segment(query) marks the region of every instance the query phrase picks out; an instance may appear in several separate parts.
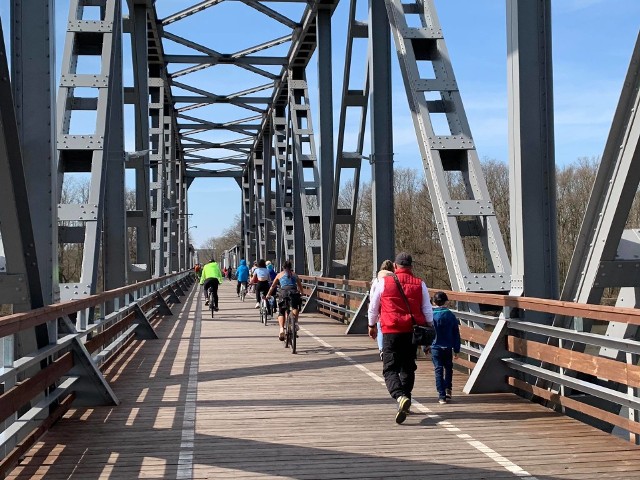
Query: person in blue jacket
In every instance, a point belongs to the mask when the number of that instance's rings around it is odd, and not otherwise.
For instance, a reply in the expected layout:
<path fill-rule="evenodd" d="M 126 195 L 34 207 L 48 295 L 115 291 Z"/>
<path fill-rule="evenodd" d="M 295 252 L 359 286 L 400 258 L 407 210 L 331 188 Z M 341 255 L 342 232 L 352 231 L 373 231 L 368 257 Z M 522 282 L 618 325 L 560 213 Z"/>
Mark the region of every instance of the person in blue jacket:
<path fill-rule="evenodd" d="M 441 291 L 437 291 L 432 299 L 435 306 L 433 309 L 433 322 L 436 333 L 435 338 L 431 346 L 431 350 L 434 367 L 436 387 L 439 398 L 438 400 L 440 404 L 445 404 L 451 400 L 452 392 L 453 358 L 457 359 L 461 347 L 459 327 L 459 322 L 455 315 L 444 305 L 448 300 L 447 295 Z"/>
<path fill-rule="evenodd" d="M 244 283 L 246 289 L 249 277 L 249 270 L 246 264 L 246 260 L 242 259 L 239 265 L 236 270 L 237 286 L 237 294 L 239 298 L 241 285 Z"/>

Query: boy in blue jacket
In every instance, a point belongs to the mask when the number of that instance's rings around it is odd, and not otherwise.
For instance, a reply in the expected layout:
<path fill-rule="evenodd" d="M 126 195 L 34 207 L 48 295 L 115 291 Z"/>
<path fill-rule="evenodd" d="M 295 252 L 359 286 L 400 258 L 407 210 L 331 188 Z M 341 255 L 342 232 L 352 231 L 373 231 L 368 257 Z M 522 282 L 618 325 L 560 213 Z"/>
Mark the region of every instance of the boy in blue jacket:
<path fill-rule="evenodd" d="M 451 399 L 452 389 L 453 363 L 453 358 L 457 359 L 461 346 L 460 342 L 459 321 L 451 311 L 443 305 L 449 300 L 447 296 L 444 292 L 440 291 L 435 293 L 433 300 L 435 306 L 433 309 L 433 322 L 436 333 L 436 336 L 431 347 L 432 358 L 434 367 L 436 386 L 439 396 L 438 403 L 445 404 Z"/>

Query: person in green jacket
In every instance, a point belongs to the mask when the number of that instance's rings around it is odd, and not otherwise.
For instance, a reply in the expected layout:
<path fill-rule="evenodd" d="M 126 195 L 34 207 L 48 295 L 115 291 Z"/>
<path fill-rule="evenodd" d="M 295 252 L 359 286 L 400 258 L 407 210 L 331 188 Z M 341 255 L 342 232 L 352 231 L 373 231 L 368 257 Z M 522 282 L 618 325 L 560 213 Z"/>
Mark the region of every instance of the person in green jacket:
<path fill-rule="evenodd" d="M 206 300 L 205 305 L 209 305 L 208 294 L 210 288 L 212 291 L 214 305 L 213 307 L 214 311 L 218 311 L 218 287 L 222 282 L 223 277 L 220 268 L 214 258 L 209 263 L 205 264 L 202 270 L 200 281 L 200 285 L 203 285 L 205 298 Z"/>

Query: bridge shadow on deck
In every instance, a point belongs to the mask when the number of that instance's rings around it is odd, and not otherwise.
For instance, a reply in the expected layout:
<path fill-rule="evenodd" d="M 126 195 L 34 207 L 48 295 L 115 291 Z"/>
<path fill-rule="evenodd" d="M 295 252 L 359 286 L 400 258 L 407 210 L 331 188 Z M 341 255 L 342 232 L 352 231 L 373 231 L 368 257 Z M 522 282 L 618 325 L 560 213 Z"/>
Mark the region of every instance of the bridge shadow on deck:
<path fill-rule="evenodd" d="M 229 478 L 274 477 L 302 479 L 429 478 L 456 479 L 485 479 L 518 478 L 514 474 L 436 425 L 439 420 L 454 421 L 470 419 L 480 424 L 507 421 L 543 419 L 562 416 L 545 410 L 513 412 L 504 395 L 460 397 L 438 420 L 416 411 L 400 428 L 393 424 L 393 406 L 379 385 L 372 396 L 356 391 L 337 396 L 332 392 L 311 392 L 305 397 L 289 398 L 258 391 L 248 398 L 203 397 L 196 400 L 197 420 L 194 438 L 185 438 L 185 427 L 190 421 L 185 409 L 195 335 L 194 322 L 201 306 L 193 306 L 195 288 L 184 301 L 181 313 L 161 320 L 155 326 L 161 340 L 135 343 L 109 370 L 107 375 L 122 403 L 118 406 L 73 410 L 36 445 L 9 478 L 21 479 L 96 478 Z M 294 359 L 255 365 L 261 358 L 258 351 L 253 364 L 245 366 L 205 365 L 206 351 L 201 349 L 198 385 L 213 384 L 218 389 L 226 389 L 231 381 L 273 377 L 277 383 L 283 377 L 335 373 L 337 382 L 351 366 L 332 353 L 337 349 L 318 346 L 304 337 L 301 354 Z M 380 363 L 374 348 L 340 345 L 340 352 L 352 352 L 349 357 L 378 371 Z M 202 336 L 198 340 L 250 340 L 246 335 L 236 336 L 220 314 L 213 322 L 221 322 L 220 335 Z M 332 431 L 318 434 L 314 429 L 314 422 L 333 423 Z M 577 476 L 535 474 L 537 479 L 582 478 Z M 499 402 L 500 408 L 485 412 L 479 408 Z M 325 353 L 333 356 L 305 360 L 304 355 L 320 355 Z M 256 319 L 234 318 L 233 322 L 252 322 L 258 326 Z M 425 396 L 423 391 L 418 400 L 430 403 L 435 397 Z M 280 345 L 276 339 L 270 339 L 269 350 Z M 309 422 L 307 430 L 296 429 L 296 425 Z M 566 459 L 559 457 L 549 462 L 562 464 Z M 308 321 L 305 326 L 327 324 Z M 431 362 L 420 361 L 422 370 Z M 204 317 L 203 326 L 212 319 Z M 388 416 L 381 421 L 380 412 Z M 247 316 L 255 316 L 253 309 Z"/>

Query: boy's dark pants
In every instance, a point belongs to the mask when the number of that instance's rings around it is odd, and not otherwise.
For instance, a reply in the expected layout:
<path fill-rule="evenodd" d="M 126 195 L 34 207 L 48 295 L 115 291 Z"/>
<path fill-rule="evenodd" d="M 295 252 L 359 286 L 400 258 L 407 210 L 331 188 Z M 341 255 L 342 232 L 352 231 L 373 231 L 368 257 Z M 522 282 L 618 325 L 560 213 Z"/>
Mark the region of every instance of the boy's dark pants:
<path fill-rule="evenodd" d="M 446 348 L 432 347 L 431 351 L 434 367 L 436 386 L 440 399 L 444 399 L 446 394 L 446 389 L 452 389 L 453 361 L 453 354 L 451 348 Z"/>
<path fill-rule="evenodd" d="M 385 333 L 383 337 L 383 374 L 387 388 L 391 396 L 396 399 L 400 396 L 404 395 L 411 398 L 411 393 L 414 386 L 416 365 L 416 348 L 412 343 L 412 332 L 406 333 Z"/>

